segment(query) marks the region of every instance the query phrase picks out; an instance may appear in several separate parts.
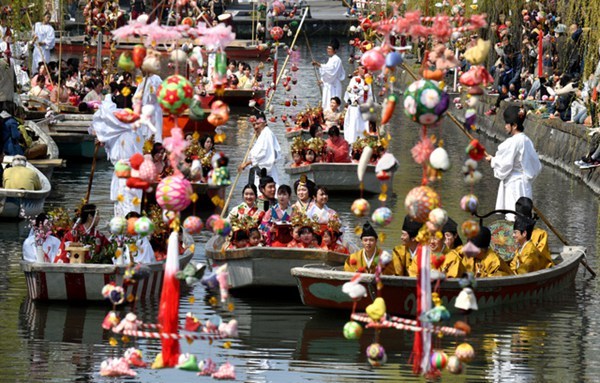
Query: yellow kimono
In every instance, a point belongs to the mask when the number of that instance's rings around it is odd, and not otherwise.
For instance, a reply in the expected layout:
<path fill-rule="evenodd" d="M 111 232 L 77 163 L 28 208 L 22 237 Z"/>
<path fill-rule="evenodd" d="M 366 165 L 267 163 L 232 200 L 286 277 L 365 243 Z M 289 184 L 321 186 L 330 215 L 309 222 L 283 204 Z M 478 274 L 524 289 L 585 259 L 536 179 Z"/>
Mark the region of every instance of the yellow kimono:
<path fill-rule="evenodd" d="M 531 238 L 531 242 L 533 242 L 544 258 L 551 263 L 553 263 L 550 251 L 547 243 L 548 237 L 547 232 L 544 230 L 539 228 L 535 228 L 532 232 Z"/>
<path fill-rule="evenodd" d="M 482 259 L 468 257 L 464 256 L 462 257 L 464 266 L 467 272 L 473 272 L 476 278 L 503 276 L 514 275 L 514 273 L 506 262 L 501 258 L 491 249 L 488 248 Z"/>
<path fill-rule="evenodd" d="M 543 256 L 533 242 L 529 240 L 516 252 L 510 264 L 511 269 L 517 274 L 523 274 L 540 270 L 551 267 L 553 264 L 552 260 L 549 261 Z"/>
<path fill-rule="evenodd" d="M 445 258 L 443 262 L 439 269 L 435 267 L 433 262 L 435 255 L 432 251 L 431 258 L 431 269 L 440 271 L 446 274 L 446 278 L 456 278 L 461 277 L 466 271 L 462 261 L 462 257 L 457 251 L 446 248 L 445 246 L 442 252 Z M 412 277 L 416 277 L 418 270 L 417 262 L 412 262 L 408 270 L 408 275 Z"/>
<path fill-rule="evenodd" d="M 397 272 L 396 275 L 401 276 L 410 276 L 409 270 L 413 263 L 413 256 L 408 248 L 404 245 L 399 245 L 394 247 L 392 255 L 393 255 L 394 260 L 398 262 Z M 414 275 L 411 276 L 416 276 L 416 270 Z"/>
<path fill-rule="evenodd" d="M 368 266 L 364 254 L 364 249 L 363 249 L 351 254 L 346 260 L 344 267 L 344 271 L 351 272 L 362 272 L 371 274 L 375 273 L 376 269 L 382 250 L 377 248 L 370 266 Z M 392 262 L 386 265 L 382 271 L 382 275 L 397 275 L 396 270 L 399 265 L 397 259 L 393 254 L 392 258 Z"/>

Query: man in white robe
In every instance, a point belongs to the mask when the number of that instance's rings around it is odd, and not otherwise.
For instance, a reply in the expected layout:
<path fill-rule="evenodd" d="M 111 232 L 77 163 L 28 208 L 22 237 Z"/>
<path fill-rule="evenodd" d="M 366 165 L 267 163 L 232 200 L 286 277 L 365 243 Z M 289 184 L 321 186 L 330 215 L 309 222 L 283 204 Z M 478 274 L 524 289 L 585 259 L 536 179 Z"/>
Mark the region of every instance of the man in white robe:
<path fill-rule="evenodd" d="M 160 76 L 153 74 L 147 74 L 137 88 L 133 98 L 135 102 L 141 98 L 142 105 L 150 104 L 154 106 L 154 110 L 153 123 L 156 129 L 154 140 L 156 142 L 162 142 L 163 122 L 163 111 L 159 104 L 156 96 L 158 88 L 163 81 Z"/>
<path fill-rule="evenodd" d="M 342 64 L 342 61 L 336 53 L 339 48 L 339 42 L 337 39 L 333 39 L 327 48 L 327 52 L 329 58 L 326 64 L 322 64 L 316 61 L 311 62 L 313 65 L 319 67 L 319 71 L 323 85 L 322 94 L 322 107 L 325 111 L 329 106 L 330 101 L 333 97 L 337 97 L 341 98 L 342 94 L 342 82 L 345 78 L 346 74 Z"/>
<path fill-rule="evenodd" d="M 498 148 L 495 156 L 487 155 L 485 159 L 490 162 L 494 175 L 500 182 L 495 209 L 515 210 L 516 201 L 523 196 L 532 199 L 532 182 L 540 174 L 542 167 L 539 158 L 531 141 L 523 132 L 524 111 L 519 112 L 519 107 L 511 106 L 505 111 L 504 116 L 506 122 L 505 129 L 510 136 Z M 506 214 L 506 220 L 514 221 L 514 214 Z"/>
<path fill-rule="evenodd" d="M 238 167 L 238 172 L 240 172 L 248 166 L 256 167 L 260 169 L 265 168 L 268 176 L 271 176 L 277 185 L 279 184 L 276 162 L 281 159 L 281 148 L 275 135 L 267 125 L 264 117 L 258 117 L 253 123 L 254 128 L 257 138 L 249 154 L 249 159 Z M 255 183 L 258 189 L 258 182 L 260 177 L 256 176 L 255 179 Z"/>
<path fill-rule="evenodd" d="M 136 129 L 130 124 L 124 123 L 118 120 L 113 113 L 118 109 L 108 94 L 94 115 L 92 123 L 88 130 L 90 134 L 96 135 L 97 140 L 104 144 L 108 158 L 114 166 L 119 160 L 128 160 L 134 153 L 143 153 L 143 146 L 145 141 L 151 136 L 152 132 L 147 126 L 143 125 Z M 111 185 L 110 199 L 114 202 L 114 216 L 123 217 L 131 211 L 140 212 L 141 208 L 142 189 L 131 189 L 127 187 L 125 178 L 119 178 L 113 173 Z"/>
<path fill-rule="evenodd" d="M 32 71 L 37 70 L 39 63 L 43 61 L 47 64 L 50 59 L 50 52 L 55 46 L 55 29 L 49 24 L 51 16 L 48 12 L 43 15 L 43 21 L 35 23 L 34 30 L 34 37 L 32 61 Z"/>
<path fill-rule="evenodd" d="M 344 95 L 344 99 L 348 104 L 344 120 L 344 139 L 351 145 L 359 138 L 363 136 L 363 133 L 369 129 L 369 121 L 364 120 L 360 111 L 360 105 L 373 100 L 372 90 L 371 85 L 365 83 L 365 69 L 362 65 L 357 68 L 357 74 L 351 80 Z"/>

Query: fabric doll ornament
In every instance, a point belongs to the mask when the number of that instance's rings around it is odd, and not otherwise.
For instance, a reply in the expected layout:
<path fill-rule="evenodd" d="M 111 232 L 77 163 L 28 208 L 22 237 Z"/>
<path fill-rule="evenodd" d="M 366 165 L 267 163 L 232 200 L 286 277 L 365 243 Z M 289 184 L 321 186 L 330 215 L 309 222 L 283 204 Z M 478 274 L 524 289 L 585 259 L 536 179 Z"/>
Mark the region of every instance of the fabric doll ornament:
<path fill-rule="evenodd" d="M 138 44 L 134 46 L 132 53 L 132 59 L 136 68 L 141 68 L 142 65 L 147 53 L 147 50 L 145 46 L 141 44 Z"/>
<path fill-rule="evenodd" d="M 117 66 L 121 69 L 127 72 L 132 72 L 135 68 L 135 64 L 133 60 L 132 61 L 131 53 L 129 52 L 122 52 L 118 59 Z"/>
<path fill-rule="evenodd" d="M 126 186 L 133 189 L 141 189 L 145 190 L 149 189 L 150 185 L 148 181 L 143 180 L 140 176 L 140 168 L 144 160 L 144 156 L 140 153 L 136 153 L 131 156 L 129 161 L 131 166 L 131 172 L 130 176 L 126 182 Z"/>
<path fill-rule="evenodd" d="M 148 49 L 143 60 L 141 68 L 143 72 L 151 74 L 160 74 L 161 70 L 160 55 L 156 50 Z"/>
<path fill-rule="evenodd" d="M 125 358 L 110 358 L 103 361 L 100 366 L 100 375 L 106 377 L 112 377 L 129 376 L 134 377 L 138 374 L 130 368 L 129 364 Z"/>

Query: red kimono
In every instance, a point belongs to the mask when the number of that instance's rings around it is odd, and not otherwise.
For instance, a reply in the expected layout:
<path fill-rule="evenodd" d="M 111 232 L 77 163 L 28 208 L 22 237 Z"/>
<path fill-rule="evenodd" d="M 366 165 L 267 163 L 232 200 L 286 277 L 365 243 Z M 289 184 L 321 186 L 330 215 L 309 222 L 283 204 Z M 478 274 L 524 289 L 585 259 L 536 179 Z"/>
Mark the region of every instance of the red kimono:
<path fill-rule="evenodd" d="M 59 253 L 54 260 L 55 263 L 69 263 L 69 260 L 66 249 L 68 243 L 73 242 L 79 242 L 85 245 L 90 245 L 90 252 L 86 258 L 86 261 L 90 261 L 93 256 L 101 251 L 102 248 L 109 245 L 110 243 L 107 238 L 96 229 L 89 233 L 87 232 L 83 225 L 78 225 L 75 230 L 75 234 L 72 229 L 63 236 L 59 249 Z"/>
<path fill-rule="evenodd" d="M 326 142 L 327 148 L 332 150 L 333 153 L 329 152 L 327 161 L 335 163 L 350 163 L 349 149 L 349 145 L 347 141 L 340 136 L 336 143 L 333 142 L 331 138 L 328 138 Z"/>

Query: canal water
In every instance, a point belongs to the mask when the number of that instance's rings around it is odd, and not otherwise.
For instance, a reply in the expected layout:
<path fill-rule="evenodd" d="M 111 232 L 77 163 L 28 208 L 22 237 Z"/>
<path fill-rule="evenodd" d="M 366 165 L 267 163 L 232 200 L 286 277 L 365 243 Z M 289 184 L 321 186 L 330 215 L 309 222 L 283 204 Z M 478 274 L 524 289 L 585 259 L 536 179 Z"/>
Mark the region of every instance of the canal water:
<path fill-rule="evenodd" d="M 182 342 L 182 352 L 194 353 L 200 360 L 210 357 L 219 365 L 227 361 L 235 366 L 238 382 L 322 382 L 421 381 L 421 377 L 413 376 L 409 362 L 414 334 L 391 330 L 382 331 L 381 342 L 387 351 L 388 361 L 382 368 L 371 368 L 363 351 L 373 340 L 373 333 L 366 330 L 359 341 L 345 340 L 341 329 L 348 318 L 348 313 L 315 309 L 303 306 L 296 296 L 282 297 L 275 291 L 263 291 L 260 296 L 231 298 L 233 313 L 220 304 L 214 305 L 204 287 L 196 286 L 181 295 L 180 319 L 189 311 L 202 320 L 218 314 L 226 320 L 237 318 L 241 335 L 226 349 L 221 342 Z M 600 377 L 599 286 L 581 269 L 573 287 L 543 301 L 505 306 L 472 314 L 467 318 L 474 331 L 465 339 L 475 347 L 476 357 L 462 375 L 442 374 L 442 381 L 455 382 L 495 381 L 500 382 L 594 382 Z M 120 356 L 127 347 L 134 346 L 142 349 L 145 360 L 151 361 L 161 349 L 156 340 L 139 339 L 112 347 L 108 342 L 111 335 L 99 327 L 110 305 L 70 306 L 56 303 L 40 304 L 28 300 L 24 277 L 18 263 L 21 256 L 21 244 L 29 231 L 25 223 L 0 223 L 0 357 L 0 382 L 79 382 L 107 381 L 98 374 L 100 364 L 105 358 Z M 539 208 L 571 243 L 588 247 L 589 264 L 596 270 L 598 199 L 586 187 L 546 165 L 534 185 L 534 198 Z M 394 213 L 394 223 L 379 231 L 387 234 L 383 247 L 389 250 L 399 243 L 405 194 L 420 182 L 420 168 L 411 160 L 410 149 L 418 139 L 419 127 L 403 117 L 402 108 L 398 106 L 392 125 L 391 149 L 401 164 L 394 178 L 394 193 L 386 203 Z M 468 218 L 458 207 L 460 198 L 471 190 L 463 183 L 461 169 L 468 140 L 448 120 L 430 132 L 443 139 L 453 166 L 434 187 L 440 192 L 444 206 L 457 222 Z M 53 191 L 46 208 L 61 207 L 73 209 L 85 194 L 90 165 L 70 160 L 66 168 L 56 170 L 52 180 Z M 274 102 L 276 114 L 296 112 L 308 104 L 315 105 L 321 100 L 306 48 L 302 48 L 299 60 L 298 85 L 289 93 L 279 89 Z M 220 149 L 231 157 L 230 166 L 233 176 L 253 133 L 243 115 L 235 114 L 224 130 L 228 137 Z M 96 171 L 91 201 L 100 206 L 104 225 L 111 218 L 112 207 L 108 197 L 112 169 L 107 162 L 100 162 Z M 131 382 L 206 381 L 211 379 L 175 369 L 156 370 L 141 369 Z M 472 190 L 480 199 L 481 211 L 492 210 L 498 185 L 487 163 L 480 163 L 483 180 Z M 338 211 L 348 227 L 352 228 L 365 222 L 347 212 L 354 197 L 330 195 L 330 206 Z M 156 322 L 157 301 L 135 307 L 140 320 Z M 196 261 L 204 261 L 204 245 L 211 233 L 205 231 L 197 237 Z M 279 121 L 271 125 L 285 153 L 290 149 Z M 312 48 L 317 60 L 324 62 L 326 41 L 315 41 Z M 445 338 L 435 342 L 449 354 L 461 340 Z M 287 108 L 282 104 L 290 94 L 298 95 L 298 107 Z M 236 187 L 232 204 L 241 201 L 242 180 Z M 494 153 L 498 143 L 481 138 L 488 151 Z M 278 166 L 282 181 L 292 183 L 284 172 L 285 163 L 281 161 Z M 348 73 L 352 66 L 345 60 L 349 53 L 345 48 L 341 51 Z M 550 234 L 550 247 L 560 247 L 558 239 Z M 380 203 L 375 195 L 370 201 L 373 207 Z M 344 236 L 355 238 L 351 228 Z"/>

